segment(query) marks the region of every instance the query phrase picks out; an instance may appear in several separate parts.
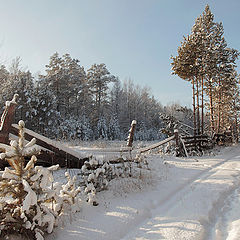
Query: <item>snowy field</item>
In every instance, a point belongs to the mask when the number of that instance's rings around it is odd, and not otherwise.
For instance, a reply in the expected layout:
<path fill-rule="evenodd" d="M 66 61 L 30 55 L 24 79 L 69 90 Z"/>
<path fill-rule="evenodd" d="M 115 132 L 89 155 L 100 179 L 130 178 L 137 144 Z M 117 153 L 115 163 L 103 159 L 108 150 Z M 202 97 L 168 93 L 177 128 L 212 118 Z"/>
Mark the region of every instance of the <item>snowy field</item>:
<path fill-rule="evenodd" d="M 140 168 L 136 178 L 121 178 L 111 181 L 108 190 L 98 193 L 99 206 L 91 206 L 83 202 L 81 211 L 74 216 L 68 216 L 63 225 L 54 230 L 54 233 L 46 237 L 47 240 L 51 240 L 55 239 L 60 240 L 74 239 L 89 240 L 121 240 L 172 239 L 180 240 L 185 239 L 220 240 L 225 239 L 229 240 L 240 239 L 240 147 L 236 146 L 223 149 L 214 156 L 183 158 L 178 158 L 153 154 L 149 154 L 147 158 L 149 163 L 150 170 Z"/>

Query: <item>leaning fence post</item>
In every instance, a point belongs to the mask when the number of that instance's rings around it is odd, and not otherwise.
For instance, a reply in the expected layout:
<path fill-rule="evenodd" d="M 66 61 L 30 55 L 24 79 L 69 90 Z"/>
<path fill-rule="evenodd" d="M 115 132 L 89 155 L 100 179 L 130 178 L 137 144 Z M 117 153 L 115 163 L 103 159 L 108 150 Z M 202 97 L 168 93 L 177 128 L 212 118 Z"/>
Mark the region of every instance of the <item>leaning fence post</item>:
<path fill-rule="evenodd" d="M 179 156 L 180 152 L 180 147 L 179 136 L 178 129 L 175 129 L 174 132 L 176 144 L 176 156 Z"/>
<path fill-rule="evenodd" d="M 1 117 L 0 128 L 0 142 L 3 143 L 8 144 L 9 142 L 9 135 L 12 123 L 13 123 L 14 116 L 15 112 L 16 104 L 16 98 L 18 97 L 18 93 L 17 95 L 16 93 L 11 101 L 7 101 L 6 104 L 4 111 Z"/>
<path fill-rule="evenodd" d="M 137 122 L 136 120 L 133 120 L 131 124 L 131 129 L 130 127 L 129 134 L 127 140 L 127 145 L 128 147 L 132 147 L 134 134 Z"/>
<path fill-rule="evenodd" d="M 179 147 L 179 136 L 178 129 L 175 129 L 174 132 L 176 143 L 176 147 Z"/>

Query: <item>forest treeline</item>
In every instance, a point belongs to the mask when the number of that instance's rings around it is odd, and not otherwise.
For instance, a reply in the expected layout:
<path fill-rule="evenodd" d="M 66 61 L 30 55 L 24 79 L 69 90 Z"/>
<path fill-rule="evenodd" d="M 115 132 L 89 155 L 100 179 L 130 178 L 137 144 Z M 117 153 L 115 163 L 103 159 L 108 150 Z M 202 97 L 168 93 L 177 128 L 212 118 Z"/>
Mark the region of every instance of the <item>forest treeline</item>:
<path fill-rule="evenodd" d="M 175 113 L 184 119 L 184 115 L 180 116 L 176 110 L 181 106 L 175 105 L 163 108 L 161 104 L 151 95 L 150 89 L 136 85 L 130 79 L 122 82 L 115 76 L 110 73 L 105 64 L 93 64 L 87 71 L 80 64 L 79 60 L 73 58 L 68 54 L 60 56 L 57 52 L 50 57 L 50 60 L 45 69 L 45 74 L 34 77 L 30 71 L 24 71 L 21 67 L 21 62 L 20 58 L 14 59 L 11 65 L 8 69 L 2 64 L 0 71 L 1 88 L 0 89 L 0 103 L 3 108 L 6 101 L 11 99 L 14 93 L 18 93 L 19 96 L 16 114 L 16 121 L 23 118 L 27 127 L 48 137 L 60 139 L 72 139 L 89 140 L 102 139 L 113 140 L 117 139 L 121 140 L 127 137 L 131 122 L 134 118 L 138 121 L 135 138 L 139 140 L 149 140 L 162 139 L 164 136 L 161 130 L 166 125 L 166 121 L 161 120 L 161 116 L 170 115 Z"/>

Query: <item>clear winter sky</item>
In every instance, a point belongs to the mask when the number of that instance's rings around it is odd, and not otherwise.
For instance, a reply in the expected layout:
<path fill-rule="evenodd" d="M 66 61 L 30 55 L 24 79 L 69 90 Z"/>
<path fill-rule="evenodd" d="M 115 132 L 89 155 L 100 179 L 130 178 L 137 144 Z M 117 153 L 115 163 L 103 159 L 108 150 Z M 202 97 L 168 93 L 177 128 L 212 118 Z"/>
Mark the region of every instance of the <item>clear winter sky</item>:
<path fill-rule="evenodd" d="M 222 22 L 225 30 L 225 37 L 229 46 L 240 50 L 240 0 L 212 0 L 208 1 L 202 0 L 37 0 L 0 0 L 0 62 L 7 65 L 14 58 L 18 56 L 22 57 L 22 65 L 34 73 L 40 71 L 44 73 L 45 65 L 49 63 L 49 58 L 56 50 L 60 54 L 69 53 L 72 57 L 80 60 L 80 64 L 87 69 L 94 63 L 105 63 L 110 72 L 123 80 L 130 78 L 137 84 L 150 87 L 154 96 L 164 105 L 176 102 L 186 106 L 191 106 L 191 89 L 188 83 L 175 76 L 171 76 L 170 55 L 175 56 L 183 36 L 189 34 L 195 20 L 203 11 L 207 2 L 215 17 L 215 21 Z"/>

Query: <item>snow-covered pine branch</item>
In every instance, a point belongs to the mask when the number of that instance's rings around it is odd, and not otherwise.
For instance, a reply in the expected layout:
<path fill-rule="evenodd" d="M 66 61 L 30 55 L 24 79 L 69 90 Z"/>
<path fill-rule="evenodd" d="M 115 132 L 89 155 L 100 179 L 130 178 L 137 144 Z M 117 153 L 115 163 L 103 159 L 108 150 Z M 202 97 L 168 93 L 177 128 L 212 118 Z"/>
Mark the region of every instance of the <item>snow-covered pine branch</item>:
<path fill-rule="evenodd" d="M 10 146 L 1 144 L 1 149 L 4 153 L 0 154 L 1 160 L 6 160 L 12 168 L 5 168 L 0 179 L 0 208 L 1 212 L 0 219 L 0 236 L 1 238 L 7 235 L 14 234 L 26 235 L 32 239 L 43 240 L 45 233 L 51 233 L 56 225 L 60 216 L 66 211 L 74 212 L 79 211 L 80 198 L 77 196 L 81 189 L 75 187 L 75 178 L 71 179 L 67 173 L 67 183 L 62 186 L 57 183 L 53 184 L 53 179 L 52 172 L 58 169 L 58 165 L 47 168 L 40 166 L 34 166 L 37 160 L 36 154 L 40 151 L 34 139 L 27 143 L 24 137 L 24 127 L 25 125 L 23 121 L 19 121 L 19 141 L 12 141 Z M 26 163 L 26 157 L 30 157 L 32 158 Z"/>

